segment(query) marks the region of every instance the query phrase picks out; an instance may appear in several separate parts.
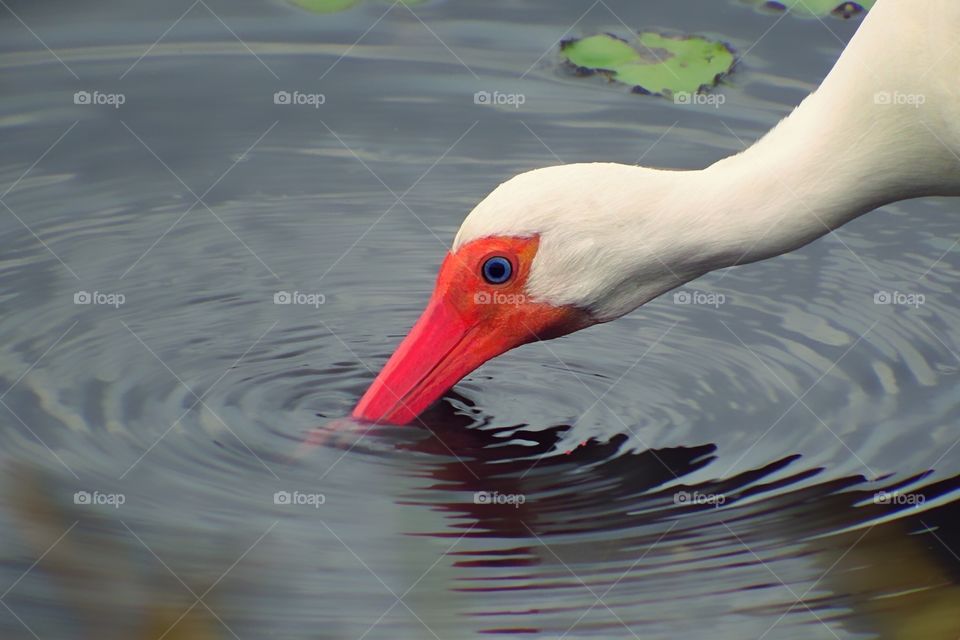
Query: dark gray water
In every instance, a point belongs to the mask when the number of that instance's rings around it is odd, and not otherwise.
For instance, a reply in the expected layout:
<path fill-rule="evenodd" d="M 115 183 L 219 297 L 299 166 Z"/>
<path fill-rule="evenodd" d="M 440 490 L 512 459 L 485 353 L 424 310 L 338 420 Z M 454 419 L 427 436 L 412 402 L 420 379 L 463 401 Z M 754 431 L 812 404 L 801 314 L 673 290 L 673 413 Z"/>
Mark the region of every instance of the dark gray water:
<path fill-rule="evenodd" d="M 788 257 L 710 275 L 689 288 L 723 304 L 679 304 L 670 294 L 622 320 L 547 344 L 530 345 L 486 365 L 425 415 L 426 428 L 331 428 L 347 413 L 426 302 L 436 269 L 464 214 L 495 185 L 521 170 L 563 162 L 601 160 L 695 169 L 742 148 L 784 116 L 825 75 L 858 21 L 781 19 L 726 1 L 575 2 L 439 1 L 407 7 L 371 0 L 339 15 L 319 16 L 268 0 L 173 2 L 7 2 L 0 10 L 0 233 L 0 401 L 4 473 L 0 503 L 0 626 L 3 638 L 467 638 L 485 632 L 535 638 L 956 638 L 960 633 L 957 388 L 960 354 L 956 201 L 930 199 L 887 207 Z M 718 109 L 638 96 L 594 78 L 573 78 L 559 68 L 554 45 L 564 36 L 625 31 L 626 25 L 694 32 L 726 39 L 742 56 Z M 520 107 L 474 104 L 477 91 L 524 95 Z M 275 92 L 324 95 L 323 105 L 274 104 Z M 277 292 L 297 292 L 312 304 L 273 304 Z M 80 91 L 108 104 L 74 104 Z"/>

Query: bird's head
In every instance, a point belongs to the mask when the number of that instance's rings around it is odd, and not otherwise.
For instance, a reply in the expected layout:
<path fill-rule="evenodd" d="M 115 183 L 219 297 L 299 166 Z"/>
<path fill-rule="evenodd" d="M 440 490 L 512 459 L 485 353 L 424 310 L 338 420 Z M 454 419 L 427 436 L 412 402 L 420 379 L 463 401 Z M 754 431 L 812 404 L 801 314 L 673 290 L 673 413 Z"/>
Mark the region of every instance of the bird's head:
<path fill-rule="evenodd" d="M 354 409 L 353 417 L 371 422 L 408 423 L 458 381 L 486 361 L 524 343 L 553 338 L 620 316 L 698 274 L 678 265 L 686 264 L 672 230 L 659 229 L 655 216 L 637 216 L 638 198 L 646 197 L 649 211 L 656 211 L 657 201 L 670 195 L 643 191 L 642 182 L 663 184 L 666 172 L 612 164 L 580 164 L 545 168 L 521 174 L 500 185 L 467 216 L 441 266 L 433 294 L 424 312 Z"/>

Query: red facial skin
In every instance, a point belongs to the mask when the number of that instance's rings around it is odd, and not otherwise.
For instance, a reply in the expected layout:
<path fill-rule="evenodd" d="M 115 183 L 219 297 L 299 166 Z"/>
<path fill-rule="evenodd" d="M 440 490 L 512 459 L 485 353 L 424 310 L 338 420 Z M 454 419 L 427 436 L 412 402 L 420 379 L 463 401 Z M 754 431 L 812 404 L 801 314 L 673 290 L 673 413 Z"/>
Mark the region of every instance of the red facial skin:
<path fill-rule="evenodd" d="M 397 424 L 409 423 L 453 385 L 486 361 L 513 348 L 532 341 L 557 337 L 595 323 L 586 312 L 572 307 L 561 307 L 527 300 L 526 284 L 540 238 L 491 237 L 479 239 L 464 245 L 455 253 L 449 253 L 441 266 L 434 292 L 425 310 L 354 409 L 352 417 L 370 422 Z M 490 284 L 482 277 L 482 265 L 493 255 L 509 259 L 513 267 L 512 277 L 503 284 Z"/>

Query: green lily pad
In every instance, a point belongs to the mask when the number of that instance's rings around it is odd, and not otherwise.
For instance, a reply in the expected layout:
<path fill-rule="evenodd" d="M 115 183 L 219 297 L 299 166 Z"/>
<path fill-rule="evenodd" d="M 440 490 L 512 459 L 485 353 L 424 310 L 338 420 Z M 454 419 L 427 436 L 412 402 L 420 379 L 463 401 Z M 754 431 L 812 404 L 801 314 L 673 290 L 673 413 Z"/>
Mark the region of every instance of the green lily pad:
<path fill-rule="evenodd" d="M 315 13 L 334 13 L 346 10 L 358 4 L 361 0 L 292 0 L 293 4 L 299 7 Z"/>
<path fill-rule="evenodd" d="M 730 72 L 734 64 L 734 53 L 727 44 L 693 36 L 670 36 L 652 32 L 641 32 L 634 41 L 630 42 L 609 34 L 599 34 L 580 39 L 567 40 L 561 43 L 561 56 L 581 75 L 600 73 L 616 81 L 632 86 L 635 92 L 668 95 L 680 92 L 696 93 L 706 87 L 715 86 L 722 77 Z"/>
<path fill-rule="evenodd" d="M 802 17 L 823 17 L 831 15 L 847 19 L 864 13 L 873 7 L 877 0 L 860 0 L 856 2 L 840 0 L 740 0 L 744 3 L 751 5 L 759 9 L 778 12 L 788 11 L 792 14 Z"/>
<path fill-rule="evenodd" d="M 290 0 L 294 5 L 314 13 L 326 14 L 335 13 L 347 10 L 359 4 L 363 0 Z M 411 5 L 417 5 L 425 0 L 401 0 L 404 4 Z"/>

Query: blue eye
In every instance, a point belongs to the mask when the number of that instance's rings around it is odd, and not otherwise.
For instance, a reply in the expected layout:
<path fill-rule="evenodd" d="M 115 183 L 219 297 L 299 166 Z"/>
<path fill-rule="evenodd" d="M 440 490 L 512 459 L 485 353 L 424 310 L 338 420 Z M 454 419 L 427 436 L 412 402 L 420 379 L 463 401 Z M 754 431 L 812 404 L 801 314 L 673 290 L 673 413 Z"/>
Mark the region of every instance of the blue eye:
<path fill-rule="evenodd" d="M 502 284 L 508 281 L 512 274 L 512 265 L 508 259 L 498 256 L 489 258 L 483 265 L 482 270 L 483 277 L 489 284 Z"/>

